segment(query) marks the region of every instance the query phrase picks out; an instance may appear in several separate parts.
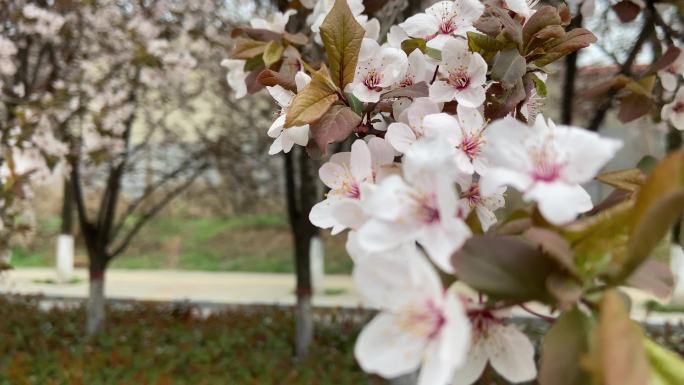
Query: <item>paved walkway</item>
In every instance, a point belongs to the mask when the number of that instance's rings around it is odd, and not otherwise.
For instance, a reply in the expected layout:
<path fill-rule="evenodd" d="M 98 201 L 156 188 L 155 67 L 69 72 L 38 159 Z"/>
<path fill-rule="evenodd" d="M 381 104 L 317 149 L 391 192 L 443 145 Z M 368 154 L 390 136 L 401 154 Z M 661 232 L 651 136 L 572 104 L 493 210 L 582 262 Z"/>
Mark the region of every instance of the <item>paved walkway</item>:
<path fill-rule="evenodd" d="M 106 295 L 108 299 L 125 300 L 158 301 L 188 301 L 197 303 L 226 304 L 267 304 L 290 305 L 295 303 L 294 289 L 296 280 L 292 274 L 280 274 L 159 270 L 120 270 L 112 269 L 106 273 Z M 76 283 L 62 284 L 49 283 L 56 279 L 56 271 L 46 268 L 22 268 L 8 271 L 0 276 L 0 293 L 31 294 L 40 294 L 50 297 L 77 299 L 87 298 L 88 293 L 87 272 L 81 268 L 75 271 Z M 314 295 L 313 302 L 315 306 L 344 307 L 355 307 L 362 306 L 362 302 L 353 284 L 351 277 L 343 275 L 327 275 L 324 281 L 324 288 Z M 633 302 L 632 317 L 638 320 L 658 323 L 666 321 L 679 323 L 684 321 L 684 314 L 646 314 L 642 304 L 652 297 L 635 290 L 627 290 Z M 523 316 L 527 313 L 515 311 L 515 315 Z M 460 287 L 459 291 L 468 292 L 468 288 Z M 533 307 L 537 310 L 543 312 L 542 308 Z"/>

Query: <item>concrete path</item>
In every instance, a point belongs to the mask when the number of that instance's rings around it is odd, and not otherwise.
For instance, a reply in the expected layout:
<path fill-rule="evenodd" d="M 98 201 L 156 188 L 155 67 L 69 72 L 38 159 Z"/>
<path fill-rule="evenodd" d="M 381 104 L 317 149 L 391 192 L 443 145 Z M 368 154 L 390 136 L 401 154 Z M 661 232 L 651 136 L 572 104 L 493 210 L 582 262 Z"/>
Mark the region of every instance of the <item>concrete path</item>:
<path fill-rule="evenodd" d="M 291 305 L 295 303 L 294 289 L 296 280 L 292 274 L 281 274 L 160 270 L 112 270 L 106 273 L 106 295 L 108 299 L 123 300 L 156 301 L 188 301 L 193 303 L 222 305 L 231 304 Z M 77 283 L 55 284 L 56 274 L 54 270 L 46 268 L 22 268 L 9 271 L 0 275 L 0 293 L 29 294 L 39 294 L 55 298 L 79 299 L 86 298 L 88 294 L 87 272 L 83 269 L 77 269 L 75 275 Z M 362 302 L 354 286 L 351 277 L 343 275 L 327 275 L 324 281 L 324 288 L 315 294 L 313 300 L 314 306 L 337 307 L 362 307 Z M 684 323 L 684 314 L 647 314 L 642 304 L 653 297 L 637 290 L 626 289 L 633 301 L 632 316 L 636 320 L 656 323 L 669 322 Z M 457 290 L 464 293 L 471 292 L 468 288 L 461 286 Z M 522 310 L 516 309 L 514 315 L 527 316 Z M 535 311 L 544 312 L 544 307 L 531 306 Z"/>

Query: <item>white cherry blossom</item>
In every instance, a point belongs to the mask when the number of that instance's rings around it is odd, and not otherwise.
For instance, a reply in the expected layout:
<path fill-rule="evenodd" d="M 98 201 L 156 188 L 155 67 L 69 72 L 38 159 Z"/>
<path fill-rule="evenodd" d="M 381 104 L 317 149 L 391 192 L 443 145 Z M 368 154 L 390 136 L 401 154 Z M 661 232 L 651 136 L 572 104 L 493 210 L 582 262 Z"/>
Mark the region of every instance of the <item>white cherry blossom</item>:
<path fill-rule="evenodd" d="M 488 145 L 484 151 L 493 164 L 481 181 L 481 192 L 488 196 L 500 186 L 509 185 L 521 191 L 525 200 L 537 202 L 540 212 L 550 222 L 557 225 L 563 224 L 575 219 L 578 214 L 591 210 L 593 206 L 589 195 L 580 184 L 590 181 L 621 147 L 622 143 L 618 140 L 602 137 L 597 134 L 580 128 L 567 126 L 557 126 L 550 120 L 546 121 L 541 114 L 533 127 L 509 117 L 494 122 L 488 126 Z"/>
<path fill-rule="evenodd" d="M 343 152 L 332 155 L 330 161 L 324 164 L 319 170 L 319 175 L 324 184 L 330 188 L 326 199 L 313 207 L 309 215 L 310 223 L 322 228 L 332 228 L 332 233 L 336 234 L 347 228 L 358 228 L 368 219 L 361 201 L 367 199 L 372 190 L 372 186 L 376 181 L 383 167 L 393 163 L 394 155 L 392 148 L 386 141 L 380 138 L 375 137 L 370 139 L 368 143 L 361 139 L 356 140 L 352 146 L 351 152 Z"/>
<path fill-rule="evenodd" d="M 429 98 L 425 97 L 423 98 L 417 98 L 406 108 L 401 111 L 396 107 L 393 109 L 396 122 L 389 124 L 385 138 L 398 152 L 405 153 L 415 141 L 424 136 L 423 123 L 423 118 L 427 115 L 440 113 L 441 107 Z"/>
<path fill-rule="evenodd" d="M 450 290 L 445 291 L 436 272 L 423 256 L 419 254 L 414 245 L 411 253 L 398 257 L 391 252 L 358 260 L 354 268 L 353 277 L 362 297 L 371 304 L 380 307 L 382 311 L 362 330 L 355 347 L 355 356 L 364 371 L 378 374 L 386 378 L 393 378 L 413 372 L 420 367 L 418 385 L 438 385 L 447 384 L 456 369 L 463 361 L 470 342 L 470 325 L 459 298 Z"/>
<path fill-rule="evenodd" d="M 456 148 L 455 156 L 455 160 L 461 172 L 467 174 L 472 174 L 476 172 L 481 175 L 486 174 L 488 167 L 489 161 L 487 157 L 483 152 L 487 142 L 486 127 L 485 121 L 480 112 L 476 109 L 464 107 L 460 104 L 457 108 L 457 117 L 445 113 L 441 113 L 426 116 L 423 120 L 423 126 L 428 136 L 438 136 Z"/>
<path fill-rule="evenodd" d="M 410 17 L 404 22 L 399 25 L 410 37 L 425 39 L 429 47 L 441 50 L 447 50 L 444 44 L 454 36 L 466 36 L 467 31 L 474 31 L 472 24 L 483 14 L 484 6 L 479 0 L 457 0 L 455 1 L 440 1 L 426 9 L 425 13 L 420 13 Z"/>
<path fill-rule="evenodd" d="M 245 60 L 225 59 L 221 62 L 221 66 L 227 68 L 228 72 L 226 78 L 229 85 L 235 92 L 235 97 L 239 99 L 243 97 L 247 94 L 247 88 L 245 80 L 246 80 L 248 74 L 244 72 Z"/>
<path fill-rule="evenodd" d="M 465 179 L 458 182 L 461 188 L 458 216 L 465 219 L 470 212 L 474 210 L 482 228 L 486 232 L 491 226 L 497 222 L 497 218 L 494 212 L 498 209 L 504 207 L 505 203 L 504 195 L 506 191 L 506 186 L 502 186 L 487 195 L 481 193 L 479 183 L 471 179 Z"/>
<path fill-rule="evenodd" d="M 445 44 L 439 69 L 440 78 L 430 86 L 429 94 L 432 99 L 439 102 L 448 102 L 454 100 L 466 107 L 476 108 L 482 105 L 485 99 L 485 88 L 487 68 L 487 63 L 480 55 L 469 51 L 466 41 L 461 39 L 451 39 Z"/>
<path fill-rule="evenodd" d="M 407 87 L 422 82 L 429 84 L 432 79 L 435 70 L 435 66 L 427 60 L 425 55 L 418 49 L 416 49 L 408 55 L 408 66 L 404 76 L 397 82 L 396 86 L 401 87 Z"/>
<path fill-rule="evenodd" d="M 381 182 L 366 204 L 366 208 L 371 218 L 359 229 L 359 243 L 366 251 L 377 252 L 390 249 L 410 240 L 415 240 L 422 245 L 431 259 L 445 272 L 454 272 L 450 260 L 451 254 L 460 248 L 471 233 L 469 229 L 462 219 L 457 217 L 457 196 L 453 180 L 453 148 L 442 141 L 435 139 L 424 139 L 415 143 L 404 156 L 402 167 L 405 180 L 397 175 L 389 176 Z"/>
<path fill-rule="evenodd" d="M 680 88 L 675 95 L 674 99 L 669 103 L 664 105 L 661 111 L 661 119 L 668 121 L 677 129 L 681 131 L 684 130 L 684 88 Z"/>
<path fill-rule="evenodd" d="M 275 139 L 269 150 L 269 154 L 273 155 L 282 151 L 286 153 L 290 151 L 294 144 L 302 146 L 307 146 L 309 135 L 309 126 L 307 125 L 284 128 L 287 111 L 295 95 L 293 92 L 285 89 L 279 85 L 269 87 L 265 87 L 281 108 L 279 115 L 268 130 L 268 136 Z M 295 80 L 298 92 L 308 84 L 311 79 L 308 75 L 300 71 L 295 76 Z"/>
<path fill-rule="evenodd" d="M 503 312 L 495 312 L 483 309 L 469 309 L 468 313 L 471 320 L 471 328 L 472 342 L 465 361 L 455 373 L 451 385 L 470 385 L 474 383 L 480 378 L 488 363 L 504 378 L 511 383 L 516 383 L 530 381 L 536 377 L 537 372 L 534 357 L 534 347 L 528 337 L 519 330 L 515 325 L 505 325 Z"/>
<path fill-rule="evenodd" d="M 279 12 L 275 12 L 270 16 L 268 20 L 260 18 L 254 18 L 250 20 L 250 24 L 252 28 L 259 29 L 263 29 L 282 34 L 285 32 L 285 28 L 289 20 L 290 16 L 296 14 L 297 10 L 290 9 L 283 13 Z"/>
<path fill-rule="evenodd" d="M 358 60 L 354 81 L 348 86 L 353 94 L 361 101 L 371 103 L 378 102 L 383 89 L 388 87 L 398 82 L 406 74 L 408 63 L 407 55 L 401 50 L 387 46 L 380 46 L 375 40 L 364 38 L 362 44 Z"/>

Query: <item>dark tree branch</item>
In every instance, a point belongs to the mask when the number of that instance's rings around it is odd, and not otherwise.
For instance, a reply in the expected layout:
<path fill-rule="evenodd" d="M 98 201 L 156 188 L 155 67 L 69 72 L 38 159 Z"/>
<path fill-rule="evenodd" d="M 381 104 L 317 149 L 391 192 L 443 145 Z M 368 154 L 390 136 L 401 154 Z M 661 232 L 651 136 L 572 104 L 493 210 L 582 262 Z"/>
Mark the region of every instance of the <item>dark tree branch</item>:
<path fill-rule="evenodd" d="M 577 69 L 578 51 L 574 51 L 565 58 L 565 67 L 564 82 L 562 104 L 562 113 L 561 122 L 566 125 L 571 125 L 572 123 L 575 94 L 575 88 Z M 576 16 L 571 20 L 570 29 L 578 28 L 582 26 L 582 15 L 579 11 Z"/>
<path fill-rule="evenodd" d="M 128 247 L 130 243 L 147 222 L 166 206 L 169 202 L 181 193 L 191 185 L 197 177 L 203 173 L 208 168 L 209 164 L 205 162 L 195 170 L 195 171 L 184 183 L 178 186 L 170 192 L 159 202 L 140 217 L 130 231 L 123 238 L 121 242 L 109 255 L 110 260 L 121 254 Z"/>

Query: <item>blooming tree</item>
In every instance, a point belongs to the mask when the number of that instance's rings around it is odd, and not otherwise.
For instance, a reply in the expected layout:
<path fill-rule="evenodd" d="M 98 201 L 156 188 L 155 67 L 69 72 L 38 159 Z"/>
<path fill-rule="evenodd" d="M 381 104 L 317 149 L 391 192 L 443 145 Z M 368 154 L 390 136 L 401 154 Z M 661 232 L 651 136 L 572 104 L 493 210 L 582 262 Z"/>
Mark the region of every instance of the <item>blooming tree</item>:
<path fill-rule="evenodd" d="M 538 101 L 547 95 L 546 66 L 596 41 L 594 34 L 583 28 L 567 28 L 572 18 L 568 8 L 511 1 L 482 3 L 477 0 L 441 1 L 390 29 L 383 44 L 358 1 L 336 0 L 303 6 L 233 31 L 235 46 L 227 62 L 229 82 L 239 96 L 266 86 L 282 109 L 268 134 L 275 139 L 273 153 L 304 145 L 312 157 L 326 156 L 331 144 L 351 141 L 351 151 L 333 153 L 318 174 L 330 191 L 310 212 L 311 222 L 336 234 L 346 230 L 348 251 L 355 262 L 354 280 L 363 297 L 381 312 L 360 334 L 354 353 L 362 369 L 390 379 L 419 370 L 418 384 L 473 384 L 487 369 L 513 383 L 537 380 L 542 384 L 616 384 L 681 383 L 683 362 L 644 337 L 617 293 L 620 285 L 635 286 L 666 297 L 671 290 L 671 275 L 666 265 L 651 258 L 668 243 L 670 229 L 684 211 L 684 151 L 675 152 L 650 169 L 632 169 L 598 175 L 603 167 L 620 149 L 623 143 L 577 127 L 559 125 L 539 114 Z M 511 312 L 527 313 L 551 324 L 542 345 L 540 363 L 528 337 L 509 321 Z M 582 185 L 595 178 L 615 188 L 613 195 L 596 206 Z M 283 29 L 288 18 L 296 12 L 308 13 L 309 30 L 294 34 Z M 663 107 L 663 118 L 680 123 L 684 104 L 679 91 L 673 101 Z M 519 191 L 525 206 L 504 216 L 508 191 Z M 319 63 L 307 55 L 321 45 L 327 57 Z M 661 76 L 664 82 L 672 81 L 671 71 Z M 591 4 L 581 6 L 589 13 Z"/>

